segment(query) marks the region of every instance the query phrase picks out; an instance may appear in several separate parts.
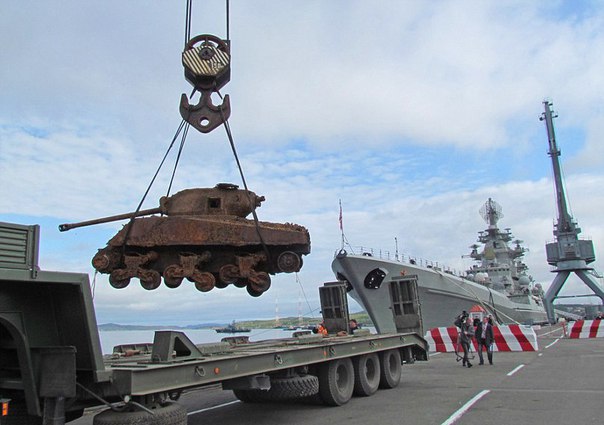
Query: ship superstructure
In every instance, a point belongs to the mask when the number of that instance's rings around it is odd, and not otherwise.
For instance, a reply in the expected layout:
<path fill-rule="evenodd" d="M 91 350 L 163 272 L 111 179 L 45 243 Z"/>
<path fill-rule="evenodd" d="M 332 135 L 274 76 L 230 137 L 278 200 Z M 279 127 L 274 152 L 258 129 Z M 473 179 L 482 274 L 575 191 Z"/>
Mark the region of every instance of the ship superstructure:
<path fill-rule="evenodd" d="M 467 271 L 467 278 L 495 290 L 517 298 L 531 295 L 541 297 L 543 292 L 540 284 L 536 284 L 532 278 L 527 272 L 528 268 L 522 260 L 527 250 L 521 245 L 523 241 L 514 238 L 510 228 L 499 229 L 498 222 L 503 216 L 501 206 L 490 197 L 480 209 L 481 215 L 488 225 L 486 230 L 479 232 L 478 241 L 481 245 L 475 244 L 471 246 L 472 250 L 469 257 L 478 262 Z M 509 242 L 514 243 L 511 248 Z"/>

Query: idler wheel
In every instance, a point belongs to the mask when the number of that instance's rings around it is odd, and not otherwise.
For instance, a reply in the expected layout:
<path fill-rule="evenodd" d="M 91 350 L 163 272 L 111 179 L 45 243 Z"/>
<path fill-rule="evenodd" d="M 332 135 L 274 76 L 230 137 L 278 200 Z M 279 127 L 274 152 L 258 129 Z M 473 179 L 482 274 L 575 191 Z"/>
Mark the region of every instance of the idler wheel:
<path fill-rule="evenodd" d="M 118 269 L 111 272 L 109 276 L 109 282 L 111 286 L 117 289 L 121 289 L 127 287 L 131 279 L 128 275 L 126 269 Z"/>
<path fill-rule="evenodd" d="M 152 270 L 143 270 L 139 271 L 138 276 L 142 287 L 147 290 L 152 290 L 156 289 L 160 286 L 161 282 L 161 276 L 156 270 Z"/>
<path fill-rule="evenodd" d="M 182 274 L 180 273 L 181 269 L 178 265 L 170 265 L 164 270 L 163 275 L 164 282 L 167 287 L 172 288 L 176 288 L 180 286 L 183 280 Z"/>
<path fill-rule="evenodd" d="M 253 296 L 258 296 L 265 292 L 269 289 L 271 285 L 271 281 L 270 277 L 267 272 L 259 271 L 261 272 L 256 272 L 254 276 L 249 278 L 249 282 L 247 286 L 248 293 Z M 254 295 L 253 293 L 258 293 L 258 295 Z"/>
<path fill-rule="evenodd" d="M 109 271 L 110 263 L 111 263 L 109 258 L 106 253 L 101 253 L 99 252 L 94 256 L 92 260 L 92 264 L 95 269 L 100 272 L 105 272 Z"/>
<path fill-rule="evenodd" d="M 285 273 L 289 273 L 296 272 L 300 270 L 302 265 L 301 259 L 299 255 L 291 251 L 284 251 L 278 256 L 277 263 L 279 270 Z"/>
<path fill-rule="evenodd" d="M 210 272 L 205 272 L 195 271 L 193 275 L 193 281 L 194 279 L 196 289 L 202 292 L 207 292 L 211 290 L 215 287 L 215 283 L 216 281 L 214 276 Z"/>
<path fill-rule="evenodd" d="M 222 282 L 226 284 L 234 283 L 238 280 L 239 276 L 239 269 L 236 265 L 232 264 L 226 264 L 220 268 L 219 273 L 219 277 Z"/>

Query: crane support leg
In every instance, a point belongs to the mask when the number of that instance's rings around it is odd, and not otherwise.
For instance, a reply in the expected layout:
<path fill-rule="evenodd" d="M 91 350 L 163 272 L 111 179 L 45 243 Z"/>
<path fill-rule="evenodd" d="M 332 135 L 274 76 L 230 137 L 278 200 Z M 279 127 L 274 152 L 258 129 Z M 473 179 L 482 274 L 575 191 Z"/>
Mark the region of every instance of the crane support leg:
<path fill-rule="evenodd" d="M 584 283 L 594 292 L 596 296 L 600 297 L 604 305 L 604 291 L 601 287 L 589 274 L 582 270 L 574 271 Z"/>
<path fill-rule="evenodd" d="M 557 273 L 557 274 L 552 283 L 548 289 L 544 297 L 544 304 L 549 321 L 552 325 L 556 323 L 556 319 L 554 311 L 553 302 L 562 288 L 567 279 L 570 274 L 570 271 L 561 271 Z"/>

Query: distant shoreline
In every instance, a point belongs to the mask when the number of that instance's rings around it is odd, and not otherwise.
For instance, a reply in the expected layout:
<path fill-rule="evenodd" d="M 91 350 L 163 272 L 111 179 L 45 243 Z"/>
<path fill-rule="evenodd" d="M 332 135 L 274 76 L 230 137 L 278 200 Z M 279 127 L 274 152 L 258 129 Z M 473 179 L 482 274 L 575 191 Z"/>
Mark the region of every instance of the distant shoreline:
<path fill-rule="evenodd" d="M 231 322 L 208 322 L 199 324 L 182 326 L 178 325 L 134 325 L 111 323 L 106 323 L 98 325 L 99 331 L 162 330 L 168 329 L 181 330 L 212 329 L 227 326 Z M 321 317 L 316 317 L 312 318 L 304 317 L 301 319 L 297 317 L 288 317 L 286 318 L 280 318 L 277 325 L 275 319 L 263 320 L 243 320 L 234 322 L 239 326 L 254 329 L 270 329 L 276 326 L 291 327 L 311 325 L 317 324 L 321 322 Z M 350 317 L 367 326 L 372 326 L 371 320 L 365 312 L 351 313 Z"/>

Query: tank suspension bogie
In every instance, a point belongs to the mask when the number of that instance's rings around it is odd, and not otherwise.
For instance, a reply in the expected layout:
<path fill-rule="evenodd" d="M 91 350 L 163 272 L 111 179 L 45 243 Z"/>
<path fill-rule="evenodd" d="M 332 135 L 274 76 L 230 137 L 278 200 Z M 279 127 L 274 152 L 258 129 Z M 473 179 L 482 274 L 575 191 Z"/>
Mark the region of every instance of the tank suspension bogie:
<path fill-rule="evenodd" d="M 164 283 L 171 288 L 175 288 L 179 286 L 184 278 L 197 282 L 199 278 L 195 278 L 203 271 L 198 267 L 211 260 L 211 253 L 208 251 L 204 251 L 199 255 L 194 253 L 184 252 L 179 253 L 179 264 L 172 264 L 166 267 L 163 271 Z M 204 279 L 206 282 L 210 279 L 206 277 Z M 209 290 L 215 286 L 212 284 Z M 208 285 L 203 286 L 208 288 Z"/>
<path fill-rule="evenodd" d="M 157 288 L 161 282 L 161 277 L 158 272 L 145 266 L 158 259 L 158 254 L 154 251 L 150 251 L 146 254 L 134 253 L 128 253 L 123 256 L 124 268 L 117 268 L 111 271 L 109 279 L 111 285 L 119 289 L 124 288 L 129 284 L 131 277 L 138 277 L 143 288 L 150 290 Z"/>
<path fill-rule="evenodd" d="M 261 270 L 257 270 L 257 266 L 261 263 L 266 263 L 266 255 L 263 253 L 256 253 L 243 256 L 235 256 L 235 264 L 228 264 L 224 265 L 220 268 L 219 275 L 220 280 L 225 283 L 230 283 L 238 287 L 247 287 L 249 295 L 258 296 L 265 292 L 270 288 L 271 280 L 269 274 L 265 271 Z"/>
<path fill-rule="evenodd" d="M 240 278 L 239 269 L 236 265 L 232 264 L 226 264 L 221 267 L 219 271 L 219 277 L 220 281 L 227 285 L 230 284 L 236 284 L 237 280 Z"/>
<path fill-rule="evenodd" d="M 161 283 L 161 276 L 157 271 L 147 267 L 151 263 L 157 260 L 159 256 L 155 251 L 150 251 L 145 254 L 126 254 L 124 257 L 124 261 L 127 269 L 131 277 L 137 277 L 139 280 L 142 287 L 147 290 L 153 290 L 158 288 Z"/>

